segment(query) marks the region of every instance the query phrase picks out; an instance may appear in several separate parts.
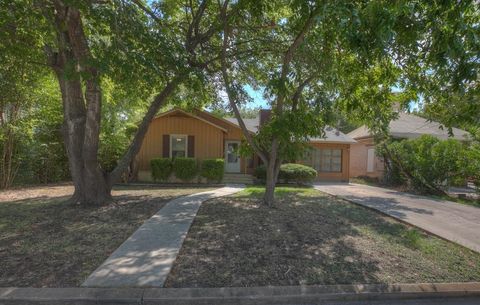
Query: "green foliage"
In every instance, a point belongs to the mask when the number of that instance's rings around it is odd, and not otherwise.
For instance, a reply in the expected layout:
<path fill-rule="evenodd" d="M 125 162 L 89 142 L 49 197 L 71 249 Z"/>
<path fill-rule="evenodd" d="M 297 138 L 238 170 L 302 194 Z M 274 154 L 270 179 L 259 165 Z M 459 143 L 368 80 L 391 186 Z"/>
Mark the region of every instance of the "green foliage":
<path fill-rule="evenodd" d="M 201 176 L 206 178 L 208 182 L 221 182 L 223 178 L 224 173 L 224 169 L 225 163 L 223 159 L 206 159 L 202 161 L 200 173 Z"/>
<path fill-rule="evenodd" d="M 285 180 L 285 182 L 293 181 L 298 184 L 311 183 L 315 179 L 317 175 L 317 171 L 311 167 L 300 164 L 288 163 L 281 165 L 280 169 L 279 178 Z"/>
<path fill-rule="evenodd" d="M 298 184 L 310 183 L 316 178 L 317 174 L 316 170 L 308 166 L 300 164 L 291 163 L 281 164 L 278 179 L 288 183 L 292 181 Z M 266 169 L 264 165 L 260 165 L 255 169 L 254 176 L 258 179 L 262 181 L 266 180 Z"/>
<path fill-rule="evenodd" d="M 191 181 L 192 180 L 196 177 L 198 172 L 198 168 L 196 159 L 192 158 L 175 158 L 173 161 L 173 171 L 176 177 L 181 180 L 187 182 Z"/>
<path fill-rule="evenodd" d="M 261 181 L 265 181 L 266 177 L 266 169 L 265 165 L 260 165 L 256 167 L 254 171 L 254 177 L 255 177 Z"/>
<path fill-rule="evenodd" d="M 392 158 L 393 163 L 402 168 L 401 173 L 414 189 L 425 192 L 432 192 L 431 186 L 438 189 L 444 189 L 451 185 L 454 180 L 466 178 L 462 163 L 465 162 L 465 149 L 462 143 L 455 139 L 441 140 L 429 135 L 424 135 L 416 139 L 412 139 L 394 142 L 387 145 L 387 149 Z"/>
<path fill-rule="evenodd" d="M 173 171 L 173 167 L 172 160 L 169 158 L 157 158 L 150 161 L 152 177 L 154 181 L 160 181 L 164 182 L 168 180 L 171 175 Z"/>
<path fill-rule="evenodd" d="M 465 151 L 461 162 L 461 166 L 465 172 L 465 176 L 472 180 L 474 184 L 477 188 L 477 192 L 480 193 L 480 143 L 476 142 L 478 143 L 474 143 L 469 147 Z"/>

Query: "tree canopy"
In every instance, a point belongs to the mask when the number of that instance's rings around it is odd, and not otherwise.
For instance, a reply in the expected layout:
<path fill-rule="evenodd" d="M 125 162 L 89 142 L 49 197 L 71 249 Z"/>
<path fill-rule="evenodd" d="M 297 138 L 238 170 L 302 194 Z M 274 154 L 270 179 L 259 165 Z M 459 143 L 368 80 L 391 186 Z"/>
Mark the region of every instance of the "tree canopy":
<path fill-rule="evenodd" d="M 5 155 L 20 156 L 23 138 L 14 135 L 19 130 L 35 143 L 64 143 L 65 149 L 55 149 L 58 155 L 57 163 L 67 164 L 76 189 L 73 201 L 89 204 L 99 204 L 108 200 L 111 186 L 127 173 L 151 120 L 160 109 L 174 105 L 190 108 L 202 107 L 223 108 L 239 120 L 250 148 L 266 165 L 267 187 L 265 202 L 273 205 L 273 192 L 281 163 L 301 156 L 308 138 L 322 136 L 326 125 L 336 126 L 341 118 L 365 124 L 379 136 L 385 135 L 390 121 L 396 116 L 392 106 L 397 103 L 405 107 L 412 101 L 421 101 L 427 115 L 440 120 L 447 126 L 459 126 L 476 130 L 480 123 L 479 87 L 478 83 L 480 11 L 476 1 L 329 1 L 300 0 L 176 1 L 112 0 L 108 1 L 50 0 L 15 0 L 0 4 L 0 74 L 2 118 L 1 137 Z M 257 135 L 251 135 L 241 121 L 241 110 L 249 107 L 248 87 L 262 89 L 273 113 Z M 2 175 L 11 182 L 22 158 L 3 160 Z M 48 140 L 38 136 L 45 128 L 54 131 Z M 68 174 L 62 173 L 58 179 L 68 179 Z"/>

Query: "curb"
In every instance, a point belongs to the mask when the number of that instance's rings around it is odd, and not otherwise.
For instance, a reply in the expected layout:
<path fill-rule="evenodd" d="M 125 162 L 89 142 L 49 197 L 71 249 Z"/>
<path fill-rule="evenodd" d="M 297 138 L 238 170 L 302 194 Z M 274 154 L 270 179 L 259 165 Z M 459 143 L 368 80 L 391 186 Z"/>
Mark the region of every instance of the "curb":
<path fill-rule="evenodd" d="M 0 305 L 25 304 L 31 305 L 38 304 L 50 304 L 54 305 L 69 304 L 83 305 L 100 304 L 177 304 L 207 304 L 211 305 L 222 304 L 236 304 L 247 305 L 302 303 L 333 301 L 385 300 L 466 297 L 480 297 L 480 282 L 470 282 L 466 283 L 449 283 L 395 284 L 391 285 L 383 284 L 291 286 L 245 287 L 205 288 L 0 288 Z"/>

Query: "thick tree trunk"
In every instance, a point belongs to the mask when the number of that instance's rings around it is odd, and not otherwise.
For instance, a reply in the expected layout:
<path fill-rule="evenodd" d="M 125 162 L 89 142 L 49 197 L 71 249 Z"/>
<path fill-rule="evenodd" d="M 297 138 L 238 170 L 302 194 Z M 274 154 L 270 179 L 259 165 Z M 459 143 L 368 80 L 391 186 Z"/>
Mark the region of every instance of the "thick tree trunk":
<path fill-rule="evenodd" d="M 98 138 L 99 129 L 95 126 L 87 128 L 87 112 L 80 79 L 67 79 L 63 72 L 58 70 L 57 77 L 60 85 L 63 103 L 64 115 L 63 137 L 68 158 L 70 171 L 74 187 L 74 193 L 70 200 L 72 203 L 90 205 L 96 205 L 104 203 L 110 199 L 110 190 L 105 182 L 104 176 L 98 164 L 96 157 L 99 143 L 95 144 Z M 100 93 L 96 92 L 93 98 L 100 98 Z M 89 115 L 94 116 L 92 110 Z M 88 138 L 85 134 L 89 134 Z"/>
<path fill-rule="evenodd" d="M 281 161 L 278 157 L 278 139 L 274 138 L 272 142 L 271 149 L 266 167 L 266 183 L 265 192 L 263 200 L 266 205 L 270 207 L 274 206 L 275 198 L 275 189 L 278 178 L 280 167 Z"/>
<path fill-rule="evenodd" d="M 112 199 L 110 195 L 111 190 L 99 165 L 97 159 L 100 129 L 101 99 L 100 81 L 96 69 L 89 64 L 91 58 L 79 12 L 76 8 L 66 6 L 60 1 L 55 1 L 54 22 L 57 32 L 58 49 L 56 53 L 46 48 L 49 63 L 56 74 L 61 91 L 64 115 L 63 137 L 69 162 L 69 166 L 74 186 L 74 193 L 70 200 L 73 203 L 85 205 L 100 205 Z M 78 74 L 67 73 L 66 71 L 74 65 Z M 85 81 L 81 78 L 80 73 L 86 74 Z"/>

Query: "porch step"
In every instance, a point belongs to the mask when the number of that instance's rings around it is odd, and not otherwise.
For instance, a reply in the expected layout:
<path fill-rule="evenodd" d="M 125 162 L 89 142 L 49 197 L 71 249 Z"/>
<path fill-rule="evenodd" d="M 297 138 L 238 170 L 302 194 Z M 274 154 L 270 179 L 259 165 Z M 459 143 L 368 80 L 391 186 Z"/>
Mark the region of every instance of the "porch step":
<path fill-rule="evenodd" d="M 248 174 L 232 173 L 226 173 L 224 174 L 223 183 L 234 183 L 249 184 L 253 184 L 253 180 L 254 178 L 253 176 Z"/>

